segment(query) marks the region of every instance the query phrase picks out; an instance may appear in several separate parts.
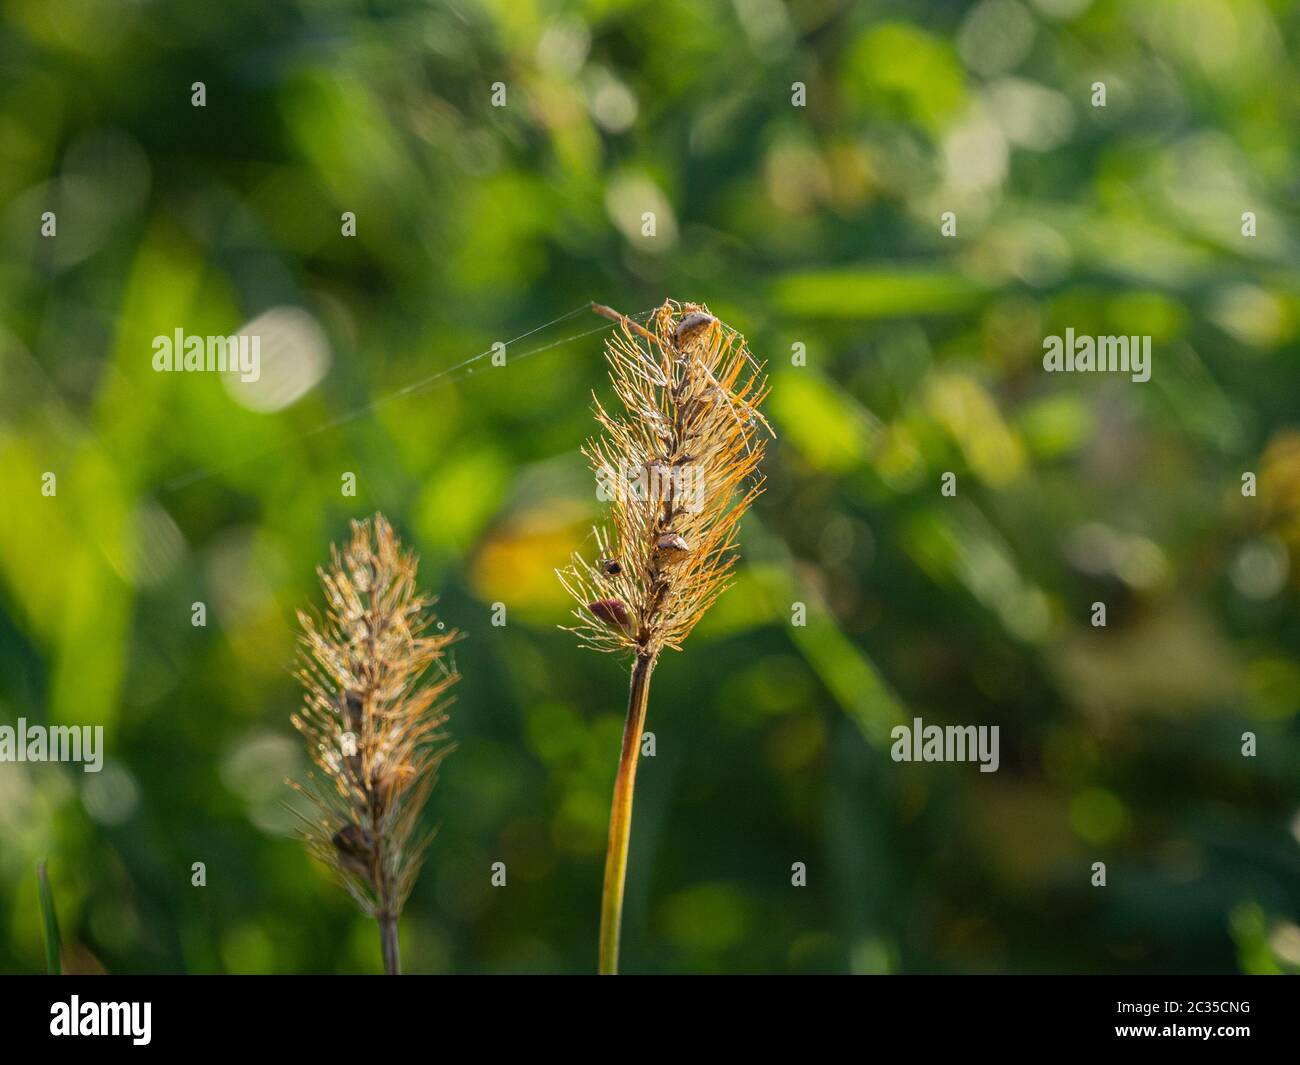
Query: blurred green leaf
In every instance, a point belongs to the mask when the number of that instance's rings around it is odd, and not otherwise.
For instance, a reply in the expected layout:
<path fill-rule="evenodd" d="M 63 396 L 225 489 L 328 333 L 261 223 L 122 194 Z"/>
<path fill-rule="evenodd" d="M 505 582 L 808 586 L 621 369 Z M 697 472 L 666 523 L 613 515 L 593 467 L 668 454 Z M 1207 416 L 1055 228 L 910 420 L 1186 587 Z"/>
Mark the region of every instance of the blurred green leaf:
<path fill-rule="evenodd" d="M 61 942 L 52 894 L 48 876 L 46 863 L 43 859 L 38 865 L 38 888 L 46 951 L 47 973 L 53 975 L 61 975 Z"/>
<path fill-rule="evenodd" d="M 976 307 L 987 295 L 987 288 L 958 274 L 922 269 L 906 270 L 865 268 L 815 270 L 788 274 L 775 282 L 772 291 L 773 303 L 782 311 L 791 315 L 837 319 L 878 319 L 959 313 Z"/>

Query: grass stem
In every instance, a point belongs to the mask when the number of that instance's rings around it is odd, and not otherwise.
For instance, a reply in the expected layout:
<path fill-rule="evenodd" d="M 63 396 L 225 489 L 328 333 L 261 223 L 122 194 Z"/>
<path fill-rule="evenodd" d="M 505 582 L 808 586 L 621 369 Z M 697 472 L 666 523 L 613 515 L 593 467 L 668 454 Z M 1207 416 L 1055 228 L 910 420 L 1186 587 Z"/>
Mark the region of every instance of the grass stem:
<path fill-rule="evenodd" d="M 636 773 L 647 708 L 650 678 L 654 663 L 654 655 L 643 653 L 637 656 L 631 675 L 628 707 L 621 752 L 612 802 L 602 901 L 599 954 L 599 972 L 603 975 L 617 975 L 621 923 Z"/>
<path fill-rule="evenodd" d="M 401 971 L 397 916 L 387 914 L 379 914 L 377 919 L 379 924 L 384 967 L 387 975 L 400 975 Z"/>

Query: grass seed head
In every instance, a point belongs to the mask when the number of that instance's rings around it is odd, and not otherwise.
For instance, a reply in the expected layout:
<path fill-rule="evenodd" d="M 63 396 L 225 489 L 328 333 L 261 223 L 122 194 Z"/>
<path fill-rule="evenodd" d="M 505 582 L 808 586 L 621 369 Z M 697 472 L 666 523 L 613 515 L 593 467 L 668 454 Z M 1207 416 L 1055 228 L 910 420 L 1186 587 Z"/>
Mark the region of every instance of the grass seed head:
<path fill-rule="evenodd" d="M 314 766 L 306 782 L 292 785 L 311 800 L 313 812 L 304 815 L 304 838 L 310 850 L 332 870 L 369 916 L 397 918 L 411 888 L 429 835 L 420 835 L 418 822 L 441 761 L 452 749 L 443 730 L 447 692 L 460 677 L 444 663 L 446 650 L 458 634 L 433 630 L 432 601 L 416 588 L 417 557 L 405 551 L 382 514 L 353 524 L 351 539 L 342 550 L 332 547 L 330 567 L 318 571 L 327 605 L 323 617 L 301 612 L 300 661 L 297 675 L 304 688 L 304 705 L 291 721 L 305 739 Z"/>
<path fill-rule="evenodd" d="M 609 520 L 594 532 L 599 555 L 593 562 L 576 553 L 559 577 L 578 604 L 572 629 L 591 648 L 655 655 L 665 647 L 677 648 L 729 583 L 736 560 L 736 524 L 763 489 L 759 466 L 770 427 L 759 409 L 769 385 L 742 337 L 698 304 L 667 302 L 655 312 L 645 330 L 625 320 L 606 346 L 606 355 L 617 406 L 610 410 L 597 399 L 594 412 L 602 431 L 583 450 L 610 500 Z"/>

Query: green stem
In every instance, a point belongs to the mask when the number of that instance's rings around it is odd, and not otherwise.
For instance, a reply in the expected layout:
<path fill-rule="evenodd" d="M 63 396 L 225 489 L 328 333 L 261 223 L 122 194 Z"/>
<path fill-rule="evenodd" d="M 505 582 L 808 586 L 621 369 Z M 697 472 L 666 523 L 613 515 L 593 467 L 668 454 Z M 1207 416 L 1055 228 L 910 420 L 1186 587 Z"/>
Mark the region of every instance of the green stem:
<path fill-rule="evenodd" d="M 617 975 L 620 932 L 636 772 L 647 708 L 650 676 L 654 665 L 653 655 L 638 654 L 631 676 L 628 707 L 619 765 L 613 794 L 602 899 L 599 954 L 599 972 L 603 975 Z"/>

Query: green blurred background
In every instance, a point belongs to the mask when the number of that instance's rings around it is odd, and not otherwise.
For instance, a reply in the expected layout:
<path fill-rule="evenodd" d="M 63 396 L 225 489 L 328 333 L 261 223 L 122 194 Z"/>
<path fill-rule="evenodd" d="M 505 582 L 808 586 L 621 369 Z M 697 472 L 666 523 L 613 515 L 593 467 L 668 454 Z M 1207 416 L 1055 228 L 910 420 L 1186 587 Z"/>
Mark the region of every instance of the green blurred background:
<path fill-rule="evenodd" d="M 0 720 L 104 725 L 109 757 L 98 776 L 67 765 L 0 765 L 0 971 L 43 968 L 35 862 L 48 856 L 70 968 L 81 972 L 378 972 L 378 934 L 292 838 L 283 779 L 305 763 L 293 730 L 295 609 L 318 599 L 314 570 L 353 519 L 381 509 L 415 550 L 445 623 L 465 630 L 452 754 L 427 815 L 442 826 L 402 923 L 408 971 L 594 971 L 603 844 L 626 689 L 625 665 L 577 648 L 554 571 L 600 513 L 579 447 L 604 375 L 598 319 L 577 315 L 409 394 L 368 406 L 596 298 L 635 313 L 671 297 L 702 302 L 748 336 L 773 373 L 768 491 L 743 526 L 740 579 L 687 644 L 657 669 L 649 721 L 658 748 L 640 772 L 622 952 L 625 972 L 1286 971 L 1300 969 L 1300 620 L 1300 217 L 1300 10 L 1289 0 L 988 0 L 962 2 L 258 2 L 193 3 L 9 0 L 0 39 Z M 154 335 L 232 333 L 254 321 L 265 340 L 260 383 L 151 371 Z M 888 727 L 909 718 L 1001 726 L 1001 770 L 890 761 Z M 1042 339 L 1065 330 L 1153 336 L 1153 380 L 1043 373 Z M 508 887 L 489 886 L 494 861 L 508 863 Z M 942 472 L 958 474 L 957 498 L 940 497 Z M 957 237 L 940 236 L 941 212 L 957 212 Z M 1107 628 L 1089 625 L 1092 602 L 1108 604 Z M 1092 862 L 1107 862 L 1108 887 L 1090 886 Z M 57 212 L 57 238 L 39 235 L 45 210 Z"/>

